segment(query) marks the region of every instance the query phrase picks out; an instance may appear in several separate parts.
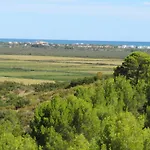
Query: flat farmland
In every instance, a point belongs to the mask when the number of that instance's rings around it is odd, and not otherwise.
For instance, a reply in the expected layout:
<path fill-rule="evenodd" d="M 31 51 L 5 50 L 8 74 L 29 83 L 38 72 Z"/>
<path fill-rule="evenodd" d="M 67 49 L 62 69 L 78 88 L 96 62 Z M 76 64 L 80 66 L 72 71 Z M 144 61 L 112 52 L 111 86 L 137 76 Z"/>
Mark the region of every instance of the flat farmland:
<path fill-rule="evenodd" d="M 40 56 L 46 56 L 67 57 L 76 57 L 93 58 L 119 58 L 123 59 L 132 52 L 131 49 L 127 50 L 121 49 L 104 49 L 95 50 L 84 48 L 79 48 L 75 47 L 74 49 L 66 49 L 62 47 L 61 46 L 56 48 L 52 47 L 46 48 L 34 48 L 30 47 L 24 48 L 26 47 L 17 46 L 19 47 L 11 47 L 13 48 L 5 47 L 0 47 L 0 55 L 23 55 Z"/>
<path fill-rule="evenodd" d="M 64 57 L 42 56 L 38 56 L 16 55 L 0 55 L 0 82 L 3 81 L 10 81 L 21 82 L 27 84 L 39 83 L 43 82 L 70 81 L 74 79 L 93 76 L 98 72 L 102 72 L 104 74 L 112 74 L 114 68 L 122 63 L 122 59 L 117 59 L 109 58 L 111 59 L 94 58 L 90 58 L 68 57 Z"/>

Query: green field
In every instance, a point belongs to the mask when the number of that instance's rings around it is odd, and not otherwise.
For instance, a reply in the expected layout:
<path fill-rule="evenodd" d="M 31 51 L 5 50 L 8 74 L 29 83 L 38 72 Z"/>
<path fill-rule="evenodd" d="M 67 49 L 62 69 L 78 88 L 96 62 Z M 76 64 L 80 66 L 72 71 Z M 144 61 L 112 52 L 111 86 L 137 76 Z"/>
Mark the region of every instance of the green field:
<path fill-rule="evenodd" d="M 86 57 L 93 58 L 119 58 L 123 59 L 133 51 L 130 49 L 102 49 L 96 50 L 81 48 L 69 49 L 65 49 L 61 47 L 53 48 L 55 47 L 45 48 L 36 48 L 28 47 L 30 48 L 18 47 L 11 47 L 13 48 L 5 47 L 0 47 L 0 55 L 22 55 L 45 56 L 57 56 L 62 57 L 60 56 L 69 57 L 83 57 L 88 58 Z"/>
<path fill-rule="evenodd" d="M 70 81 L 74 79 L 93 76 L 98 72 L 102 72 L 104 74 L 112 74 L 113 70 L 113 68 L 120 64 L 121 64 L 122 60 L 120 59 L 113 59 L 87 58 L 65 57 L 40 56 L 35 56 L 13 55 L 0 55 L 0 81 L 5 81 L 5 80 L 18 82 L 22 82 L 28 84 L 45 82 L 66 81 Z"/>

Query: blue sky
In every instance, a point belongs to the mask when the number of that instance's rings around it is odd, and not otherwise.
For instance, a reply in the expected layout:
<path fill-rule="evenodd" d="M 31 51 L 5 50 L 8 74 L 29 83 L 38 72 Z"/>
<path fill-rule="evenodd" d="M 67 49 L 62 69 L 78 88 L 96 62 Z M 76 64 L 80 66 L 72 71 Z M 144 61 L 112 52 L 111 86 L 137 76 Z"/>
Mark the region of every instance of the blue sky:
<path fill-rule="evenodd" d="M 113 0 L 20 0 L 6 0 L 0 2 L 0 38 L 22 38 L 45 39 L 57 39 L 80 40 L 94 40 L 133 41 L 150 41 L 150 0 Z"/>

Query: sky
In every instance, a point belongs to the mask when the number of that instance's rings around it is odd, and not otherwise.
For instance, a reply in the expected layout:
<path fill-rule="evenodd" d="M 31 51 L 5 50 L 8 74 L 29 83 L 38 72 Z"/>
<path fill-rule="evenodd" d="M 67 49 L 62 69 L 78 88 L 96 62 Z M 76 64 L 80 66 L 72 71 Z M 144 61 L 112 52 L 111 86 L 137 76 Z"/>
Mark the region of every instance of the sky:
<path fill-rule="evenodd" d="M 150 0 L 87 0 L 7 0 L 3 1 L 0 1 L 0 38 L 12 38 L 35 39 L 49 39 L 72 40 L 86 40 L 109 41 L 150 41 Z"/>

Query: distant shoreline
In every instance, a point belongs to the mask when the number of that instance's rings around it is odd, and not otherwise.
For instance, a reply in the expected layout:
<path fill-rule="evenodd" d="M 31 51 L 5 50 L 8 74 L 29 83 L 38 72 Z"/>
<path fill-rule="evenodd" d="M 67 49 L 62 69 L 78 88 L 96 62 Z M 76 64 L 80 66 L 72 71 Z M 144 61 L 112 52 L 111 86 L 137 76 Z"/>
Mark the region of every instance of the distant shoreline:
<path fill-rule="evenodd" d="M 54 44 L 83 44 L 88 45 L 86 44 L 95 45 L 111 45 L 115 46 L 124 45 L 130 46 L 128 45 L 133 46 L 150 46 L 150 42 L 144 42 L 128 41 L 100 41 L 84 40 L 56 40 L 40 39 L 17 39 L 13 38 L 15 39 L 9 38 L 0 38 L 0 42 L 26 42 L 24 43 L 29 42 L 30 42 L 34 43 L 32 42 L 42 41 Z"/>

